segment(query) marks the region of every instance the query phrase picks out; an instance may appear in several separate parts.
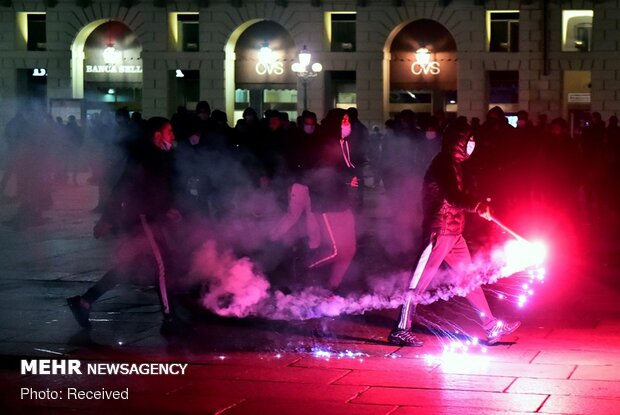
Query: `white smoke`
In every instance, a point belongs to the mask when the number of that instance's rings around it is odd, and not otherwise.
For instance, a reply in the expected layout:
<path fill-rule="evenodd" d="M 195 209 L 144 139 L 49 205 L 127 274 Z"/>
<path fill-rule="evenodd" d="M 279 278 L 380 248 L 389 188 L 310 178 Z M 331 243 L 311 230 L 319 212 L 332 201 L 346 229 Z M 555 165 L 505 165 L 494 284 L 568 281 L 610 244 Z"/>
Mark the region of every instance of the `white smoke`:
<path fill-rule="evenodd" d="M 319 287 L 307 287 L 298 292 L 287 294 L 280 291 L 269 292 L 270 284 L 262 274 L 258 272 L 248 258 L 235 259 L 230 252 L 218 253 L 214 242 L 209 241 L 203 245 L 194 259 L 193 274 L 202 277 L 207 283 L 209 288 L 202 300 L 203 306 L 219 315 L 239 317 L 255 316 L 275 320 L 303 320 L 324 317 L 331 317 L 347 314 L 362 314 L 369 311 L 383 309 L 393 309 L 403 304 L 406 295 L 412 295 L 406 288 L 411 276 L 411 271 L 406 271 L 372 277 L 372 292 L 351 294 L 345 297 L 336 295 L 326 289 Z M 519 271 L 537 264 L 525 263 L 521 257 L 518 270 L 511 255 L 511 243 L 495 251 L 490 256 L 477 258 L 468 269 L 461 272 L 441 272 L 427 291 L 420 295 L 413 295 L 412 301 L 417 304 L 429 304 L 439 300 L 448 300 L 455 296 L 465 296 L 481 285 L 494 283 Z"/>
<path fill-rule="evenodd" d="M 194 257 L 190 274 L 203 280 L 207 286 L 207 291 L 202 299 L 202 303 L 206 308 L 224 316 L 244 317 L 255 314 L 256 306 L 268 297 L 269 283 L 264 276 L 256 272 L 252 263 L 248 258 L 236 259 L 230 251 L 218 252 L 215 242 L 207 240 L 198 250 Z"/>

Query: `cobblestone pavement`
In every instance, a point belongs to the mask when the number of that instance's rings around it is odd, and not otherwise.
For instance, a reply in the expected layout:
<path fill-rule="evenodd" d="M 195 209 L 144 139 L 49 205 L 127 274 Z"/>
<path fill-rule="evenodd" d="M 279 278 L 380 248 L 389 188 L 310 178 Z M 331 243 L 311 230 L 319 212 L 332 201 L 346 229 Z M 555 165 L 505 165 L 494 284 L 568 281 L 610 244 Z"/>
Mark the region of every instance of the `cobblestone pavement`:
<path fill-rule="evenodd" d="M 505 342 L 492 347 L 470 344 L 468 353 L 450 352 L 452 337 L 421 334 L 427 343 L 421 348 L 394 347 L 385 342 L 396 310 L 304 322 L 272 322 L 253 319 L 234 320 L 205 315 L 194 316 L 194 331 L 185 338 L 168 341 L 159 335 L 160 315 L 154 290 L 124 287 L 112 291 L 96 304 L 92 314 L 93 329 L 89 332 L 80 331 L 64 302 L 66 297 L 81 292 L 105 272 L 109 244 L 92 239 L 91 228 L 96 216 L 87 210 L 94 206 L 95 188 L 86 185 L 58 188 L 48 223 L 17 232 L 5 226 L 0 228 L 0 376 L 0 411 L 5 414 L 22 413 L 126 413 L 277 414 L 399 414 L 585 414 L 610 415 L 620 413 L 620 300 L 613 265 L 598 264 L 594 269 L 579 267 L 549 275 L 548 285 L 528 309 L 500 308 L 500 312 L 524 321 L 522 328 Z M 184 375 L 20 375 L 21 359 L 79 359 L 83 368 L 90 363 L 147 363 L 168 362 L 188 364 Z M 70 388 L 84 390 L 128 391 L 128 399 L 71 399 Z M 0 206 L 0 220 L 8 219 L 16 207 L 6 202 Z M 46 391 L 59 391 L 61 399 L 45 399 Z M 450 314 L 439 305 L 432 312 Z"/>

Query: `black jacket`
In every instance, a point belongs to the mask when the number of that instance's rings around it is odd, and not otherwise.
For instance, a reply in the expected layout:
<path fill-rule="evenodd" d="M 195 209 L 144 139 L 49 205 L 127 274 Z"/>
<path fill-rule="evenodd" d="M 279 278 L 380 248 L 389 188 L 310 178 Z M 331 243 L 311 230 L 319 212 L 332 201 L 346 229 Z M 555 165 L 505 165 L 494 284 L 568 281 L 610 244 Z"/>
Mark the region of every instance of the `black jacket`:
<path fill-rule="evenodd" d="M 156 222 L 165 221 L 166 213 L 174 206 L 174 189 L 175 171 L 172 152 L 160 150 L 149 140 L 134 144 L 129 151 L 129 158 L 123 173 L 113 189 L 102 214 L 101 221 L 112 224 L 122 230 L 129 230 L 133 227 L 140 224 L 140 215 L 145 215 L 148 222 Z"/>
<path fill-rule="evenodd" d="M 448 235 L 457 235 L 462 233 L 464 226 L 465 211 L 474 211 L 479 202 L 470 196 L 463 190 L 463 173 L 462 164 L 456 159 L 459 154 L 464 157 L 469 134 L 455 134 L 451 136 L 446 133 L 442 150 L 432 161 L 425 175 L 423 185 L 423 210 L 424 214 L 423 225 L 423 233 L 426 237 L 432 233 Z"/>

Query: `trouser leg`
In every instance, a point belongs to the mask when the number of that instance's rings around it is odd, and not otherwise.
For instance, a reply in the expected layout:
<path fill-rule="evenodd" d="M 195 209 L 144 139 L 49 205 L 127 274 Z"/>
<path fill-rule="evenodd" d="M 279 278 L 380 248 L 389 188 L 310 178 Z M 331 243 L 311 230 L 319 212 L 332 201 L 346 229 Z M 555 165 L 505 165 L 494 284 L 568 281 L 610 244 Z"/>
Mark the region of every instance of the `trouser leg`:
<path fill-rule="evenodd" d="M 83 295 L 82 294 L 82 299 L 89 304 L 92 304 L 105 293 L 113 288 L 120 283 L 121 277 L 121 273 L 116 269 L 112 269 L 105 274 L 102 278 Z"/>
<path fill-rule="evenodd" d="M 485 329 L 493 325 L 496 320 L 491 311 L 487 300 L 483 291 L 481 287 L 477 287 L 474 291 L 470 292 L 466 297 L 467 300 L 478 313 L 478 315 L 482 324 Z"/>
<path fill-rule="evenodd" d="M 453 248 L 445 258 L 447 264 L 457 272 L 468 272 L 468 269 L 471 265 L 471 256 L 465 239 L 460 235 L 454 244 Z M 472 291 L 465 297 L 467 300 L 477 312 L 481 322 L 485 327 L 492 324 L 495 320 L 483 291 L 481 287 L 478 287 Z"/>
<path fill-rule="evenodd" d="M 325 238 L 331 246 L 331 252 L 326 256 L 309 265 L 309 268 L 316 268 L 331 263 L 330 277 L 328 283 L 329 287 L 333 289 L 339 286 L 355 255 L 356 249 L 355 220 L 350 209 L 342 212 L 330 212 L 321 214 L 320 219 L 322 223 L 322 229 Z"/>
<path fill-rule="evenodd" d="M 404 303 L 401 309 L 397 327 L 400 329 L 410 329 L 411 327 L 416 306 L 413 303 L 413 297 L 418 296 L 425 292 L 445 258 L 451 250 L 457 236 L 445 235 L 433 235 L 430 239 L 429 243 L 425 246 L 420 255 L 412 276 L 407 295 Z"/>
<path fill-rule="evenodd" d="M 399 318 L 397 324 L 397 329 L 407 330 L 411 329 L 413 321 L 413 317 L 415 314 L 416 304 L 412 300 L 411 292 L 408 292 L 404 304 L 400 307 Z"/>
<path fill-rule="evenodd" d="M 148 223 L 144 215 L 140 215 L 142 226 L 147 238 L 157 265 L 159 296 L 162 305 L 162 309 L 164 316 L 169 316 L 171 313 L 170 303 L 168 297 L 168 293 L 166 277 L 166 268 L 163 257 L 161 248 L 156 240 L 151 227 Z"/>
<path fill-rule="evenodd" d="M 338 250 L 338 254 L 334 260 L 332 267 L 328 284 L 330 289 L 336 289 L 341 283 L 355 255 L 356 249 L 355 221 L 351 210 L 346 211 L 335 213 L 330 213 L 327 217 L 333 232 L 334 239 Z"/>

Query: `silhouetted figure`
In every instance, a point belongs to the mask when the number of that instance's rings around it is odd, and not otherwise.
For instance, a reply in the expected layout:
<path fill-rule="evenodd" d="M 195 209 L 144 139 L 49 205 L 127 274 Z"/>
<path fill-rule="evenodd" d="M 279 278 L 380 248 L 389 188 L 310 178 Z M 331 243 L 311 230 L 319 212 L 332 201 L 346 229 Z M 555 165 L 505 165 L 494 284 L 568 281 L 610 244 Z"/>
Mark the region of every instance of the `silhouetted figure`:
<path fill-rule="evenodd" d="M 154 117 L 148 120 L 148 137 L 143 141 L 136 141 L 131 147 L 128 162 L 105 205 L 103 212 L 93 231 L 95 238 L 100 238 L 118 232 L 122 235 L 118 245 L 114 268 L 106 273 L 98 282 L 81 296 L 77 296 L 67 299 L 70 308 L 78 323 L 85 328 L 90 328 L 89 314 L 93 303 L 102 295 L 120 283 L 130 281 L 149 283 L 155 281 L 159 288 L 158 292 L 162 304 L 163 322 L 161 329 L 162 334 L 172 334 L 178 329 L 169 289 L 175 284 L 176 270 L 174 259 L 171 251 L 175 245 L 170 239 L 170 233 L 168 229 L 181 220 L 181 215 L 175 207 L 174 192 L 175 173 L 172 150 L 174 136 L 171 125 L 168 120 L 162 117 Z"/>

